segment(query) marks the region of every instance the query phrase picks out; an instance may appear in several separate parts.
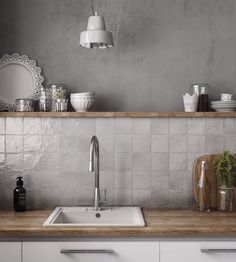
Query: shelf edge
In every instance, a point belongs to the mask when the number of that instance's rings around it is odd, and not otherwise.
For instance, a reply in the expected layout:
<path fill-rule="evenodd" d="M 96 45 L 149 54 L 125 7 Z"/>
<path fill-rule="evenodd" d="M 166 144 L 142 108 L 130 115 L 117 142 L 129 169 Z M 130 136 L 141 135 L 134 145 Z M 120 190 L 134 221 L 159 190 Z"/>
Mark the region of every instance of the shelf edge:
<path fill-rule="evenodd" d="M 212 118 L 223 117 L 236 117 L 236 112 L 0 112 L 0 117 L 42 117 L 40 118 L 48 117 L 71 118 L 159 118 L 196 118 L 201 118 L 208 117 Z"/>

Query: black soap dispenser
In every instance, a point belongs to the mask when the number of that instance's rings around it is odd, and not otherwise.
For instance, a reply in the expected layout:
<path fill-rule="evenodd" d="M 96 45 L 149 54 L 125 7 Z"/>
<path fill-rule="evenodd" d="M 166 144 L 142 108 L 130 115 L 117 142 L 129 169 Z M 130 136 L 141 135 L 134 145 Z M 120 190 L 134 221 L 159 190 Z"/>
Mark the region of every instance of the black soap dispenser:
<path fill-rule="evenodd" d="M 26 190 L 23 186 L 23 182 L 22 177 L 17 177 L 17 181 L 16 183 L 17 187 L 15 188 L 13 192 L 14 194 L 14 208 L 16 212 L 21 212 L 25 211 L 26 207 Z"/>

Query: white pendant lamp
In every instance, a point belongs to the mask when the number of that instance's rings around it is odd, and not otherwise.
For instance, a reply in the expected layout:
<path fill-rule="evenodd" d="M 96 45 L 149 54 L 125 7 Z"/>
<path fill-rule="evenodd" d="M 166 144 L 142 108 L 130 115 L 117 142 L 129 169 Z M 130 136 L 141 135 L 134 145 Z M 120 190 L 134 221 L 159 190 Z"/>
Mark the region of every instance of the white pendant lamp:
<path fill-rule="evenodd" d="M 87 48 L 93 49 L 97 48 L 100 49 L 104 49 L 108 48 L 113 47 L 113 36 L 111 32 L 106 31 L 106 26 L 104 17 L 101 16 L 100 17 L 96 11 L 93 16 L 90 16 L 88 22 L 87 31 L 85 31 L 81 32 L 80 37 L 80 46 Z M 93 1 L 92 3 L 92 10 L 93 8 Z"/>

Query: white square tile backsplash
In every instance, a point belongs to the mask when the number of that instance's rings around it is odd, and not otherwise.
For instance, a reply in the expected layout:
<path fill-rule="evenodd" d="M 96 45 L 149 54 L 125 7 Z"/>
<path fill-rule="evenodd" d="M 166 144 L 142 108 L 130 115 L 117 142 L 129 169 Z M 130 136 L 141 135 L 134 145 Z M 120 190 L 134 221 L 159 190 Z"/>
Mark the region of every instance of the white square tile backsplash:
<path fill-rule="evenodd" d="M 145 153 L 150 152 L 150 135 L 133 135 L 133 152 L 140 153 Z"/>
<path fill-rule="evenodd" d="M 8 117 L 7 119 L 6 117 L 6 134 L 10 135 L 11 134 L 19 134 L 17 135 L 23 134 L 23 118 Z"/>
<path fill-rule="evenodd" d="M 18 153 L 23 151 L 23 136 L 21 135 L 6 135 L 6 153 Z"/>
<path fill-rule="evenodd" d="M 42 119 L 40 118 L 34 118 L 28 117 L 30 118 L 24 118 L 24 134 L 41 134 L 42 130 Z"/>
<path fill-rule="evenodd" d="M 5 134 L 6 132 L 6 119 L 4 118 L 0 118 L 0 134 Z"/>
<path fill-rule="evenodd" d="M 206 118 L 205 127 L 206 134 L 220 135 L 223 134 L 223 119 L 219 118 Z"/>
<path fill-rule="evenodd" d="M 188 124 L 187 131 L 188 129 L 188 134 L 204 134 L 205 132 L 205 119 L 203 118 L 198 119 L 190 118 L 192 119 L 188 119 Z"/>
<path fill-rule="evenodd" d="M 100 145 L 100 183 L 102 189 L 107 188 L 107 199 L 110 205 L 139 205 L 147 207 L 182 208 L 194 206 L 192 187 L 192 166 L 195 159 L 199 156 L 206 153 L 218 153 L 225 149 L 236 150 L 236 120 L 231 118 L 222 119 L 186 118 L 99 118 L 71 118 L 67 119 L 59 118 L 0 118 L 0 190 L 2 194 L 0 200 L 0 207 L 5 208 L 12 208 L 12 190 L 15 186 L 15 177 L 23 175 L 28 193 L 28 208 L 44 208 L 62 205 L 92 205 L 93 199 L 94 175 L 88 172 L 90 139 L 92 135 L 97 134 Z"/>
<path fill-rule="evenodd" d="M 150 119 L 146 118 L 134 118 L 133 121 L 133 134 L 148 134 L 150 133 L 151 123 Z"/>
<path fill-rule="evenodd" d="M 151 152 L 162 152 L 160 153 L 168 152 L 169 150 L 169 136 L 167 135 L 152 135 L 151 138 Z"/>
<path fill-rule="evenodd" d="M 116 135 L 115 137 L 114 135 L 114 140 L 115 152 L 119 153 L 132 152 L 132 136 L 130 135 Z"/>
<path fill-rule="evenodd" d="M 151 133 L 154 134 L 168 134 L 169 130 L 169 119 L 167 118 L 155 118 L 151 119 Z"/>
<path fill-rule="evenodd" d="M 170 142 L 169 140 L 169 151 L 173 153 L 182 153 L 186 152 L 187 143 L 187 139 L 186 135 L 177 135 L 171 134 L 169 138 Z"/>
<path fill-rule="evenodd" d="M 187 128 L 187 119 L 185 118 L 173 118 L 171 119 L 170 117 L 169 122 L 169 133 L 172 134 L 186 134 Z"/>
<path fill-rule="evenodd" d="M 0 152 L 3 153 L 5 152 L 5 135 L 0 135 Z"/>

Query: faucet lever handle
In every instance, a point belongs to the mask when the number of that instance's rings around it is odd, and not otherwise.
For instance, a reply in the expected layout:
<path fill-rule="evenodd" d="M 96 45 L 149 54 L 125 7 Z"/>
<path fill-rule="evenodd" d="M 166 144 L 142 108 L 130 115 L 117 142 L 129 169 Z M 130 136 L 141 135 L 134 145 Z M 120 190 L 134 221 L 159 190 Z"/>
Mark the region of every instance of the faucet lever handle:
<path fill-rule="evenodd" d="M 104 201 L 108 202 L 107 201 L 107 191 L 108 190 L 104 189 Z"/>
<path fill-rule="evenodd" d="M 102 191 L 104 192 L 104 196 L 103 200 L 100 200 L 100 203 L 103 205 L 107 203 L 107 190 L 105 189 Z"/>

